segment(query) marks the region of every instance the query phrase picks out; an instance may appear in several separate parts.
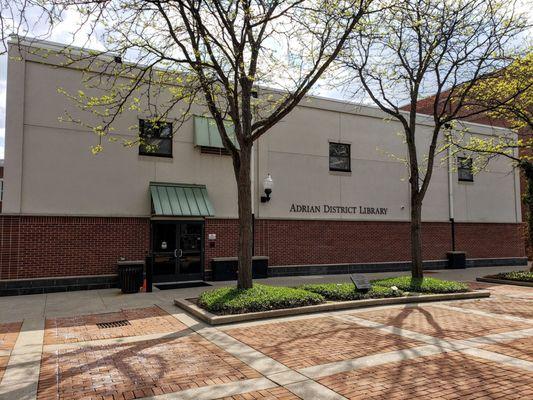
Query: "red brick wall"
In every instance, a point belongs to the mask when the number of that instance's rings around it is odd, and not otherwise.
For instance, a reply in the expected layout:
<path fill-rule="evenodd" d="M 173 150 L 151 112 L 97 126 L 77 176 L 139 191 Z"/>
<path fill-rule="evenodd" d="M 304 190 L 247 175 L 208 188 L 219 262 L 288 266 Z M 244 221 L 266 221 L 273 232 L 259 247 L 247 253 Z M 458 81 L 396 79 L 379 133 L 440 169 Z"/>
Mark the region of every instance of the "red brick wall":
<path fill-rule="evenodd" d="M 464 223 L 462 224 L 457 224 L 456 237 L 457 249 L 467 251 L 467 258 L 486 258 L 509 257 L 526 257 L 524 242 L 523 224 L 495 224 L 473 223 Z"/>
<path fill-rule="evenodd" d="M 149 248 L 149 220 L 144 218 L 61 217 L 21 216 L 0 216 L 0 279 L 16 279 L 40 277 L 94 275 L 111 274 L 116 273 L 116 263 L 121 256 L 129 260 L 143 259 Z"/>
<path fill-rule="evenodd" d="M 270 256 L 270 265 L 322 264 L 405 261 L 410 259 L 409 223 L 405 222 L 320 221 L 288 220 L 256 220 L 255 231 L 255 255 Z M 523 257 L 525 253 L 521 224 L 456 223 L 456 249 L 467 252 L 467 258 Z M 205 234 L 214 233 L 218 236 L 214 243 L 206 242 L 205 267 L 209 268 L 209 260 L 214 257 L 236 256 L 237 252 L 237 220 L 208 219 L 206 223 Z M 427 260 L 445 259 L 447 251 L 451 250 L 451 229 L 449 223 L 423 223 L 423 257 Z"/>
<path fill-rule="evenodd" d="M 16 279 L 44 277 L 112 274 L 116 272 L 116 263 L 121 256 L 129 260 L 143 259 L 149 248 L 149 220 L 145 218 L 57 217 L 25 216 L 0 216 L 0 279 Z M 320 264 L 402 261 L 410 260 L 409 239 L 409 224 L 404 222 L 317 221 L 294 220 L 256 220 L 255 254 L 270 256 L 270 265 Z M 469 258 L 523 257 L 524 253 L 522 224 L 491 224 L 457 223 L 457 249 L 466 251 Z M 207 270 L 212 257 L 237 256 L 237 221 L 233 219 L 207 219 L 205 227 L 205 261 Z M 423 227 L 423 255 L 426 260 L 444 259 L 451 248 L 450 225 L 446 223 L 425 223 Z M 217 239 L 211 242 L 206 239 L 209 233 L 216 233 Z"/>

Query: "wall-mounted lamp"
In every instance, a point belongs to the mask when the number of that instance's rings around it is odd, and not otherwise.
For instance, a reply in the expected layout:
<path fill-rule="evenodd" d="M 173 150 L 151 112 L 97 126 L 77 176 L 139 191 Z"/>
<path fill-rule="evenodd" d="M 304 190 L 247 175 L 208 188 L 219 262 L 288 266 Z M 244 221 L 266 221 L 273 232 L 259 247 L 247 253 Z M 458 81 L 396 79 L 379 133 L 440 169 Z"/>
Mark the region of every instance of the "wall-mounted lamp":
<path fill-rule="evenodd" d="M 267 176 L 263 181 L 263 187 L 265 194 L 265 196 L 261 196 L 261 202 L 264 203 L 269 201 L 273 186 L 273 182 L 272 178 L 270 174 L 267 174 Z"/>

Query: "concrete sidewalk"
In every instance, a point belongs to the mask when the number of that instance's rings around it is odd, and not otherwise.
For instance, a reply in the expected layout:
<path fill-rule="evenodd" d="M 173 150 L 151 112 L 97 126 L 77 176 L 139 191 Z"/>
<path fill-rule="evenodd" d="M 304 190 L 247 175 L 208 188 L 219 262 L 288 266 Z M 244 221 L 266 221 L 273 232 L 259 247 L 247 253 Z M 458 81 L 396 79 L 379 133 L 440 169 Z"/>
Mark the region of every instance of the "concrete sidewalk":
<path fill-rule="evenodd" d="M 122 294 L 119 289 L 113 289 L 67 292 L 33 295 L 0 297 L 0 322 L 10 322 L 28 318 L 76 315 L 116 311 L 125 308 L 136 308 L 154 305 L 167 305 L 172 304 L 174 298 L 189 298 L 198 296 L 202 292 L 209 289 L 209 287 L 196 287 L 161 291 L 155 288 L 153 293 Z M 523 270 L 524 266 L 507 267 L 470 268 L 462 270 L 441 270 L 427 271 L 427 276 L 460 281 L 475 281 L 475 278 L 504 271 Z M 295 286 L 307 283 L 336 282 L 350 282 L 350 275 L 314 275 L 310 276 L 282 277 L 256 280 L 263 284 L 286 286 Z M 409 272 L 393 272 L 364 274 L 371 279 L 375 279 L 409 274 Z M 235 281 L 227 282 L 209 282 L 215 287 L 234 285 Z"/>

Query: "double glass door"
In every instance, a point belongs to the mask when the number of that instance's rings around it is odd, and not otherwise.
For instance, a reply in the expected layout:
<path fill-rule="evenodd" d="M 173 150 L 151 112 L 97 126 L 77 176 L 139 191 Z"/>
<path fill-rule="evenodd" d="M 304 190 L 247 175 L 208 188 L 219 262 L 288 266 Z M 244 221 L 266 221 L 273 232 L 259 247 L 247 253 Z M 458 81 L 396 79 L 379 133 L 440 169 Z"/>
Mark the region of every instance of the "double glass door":
<path fill-rule="evenodd" d="M 152 248 L 154 256 L 153 275 L 154 282 L 171 282 L 203 279 L 203 269 L 202 265 L 203 257 L 203 221 L 197 221 L 188 222 L 182 221 L 152 221 Z"/>

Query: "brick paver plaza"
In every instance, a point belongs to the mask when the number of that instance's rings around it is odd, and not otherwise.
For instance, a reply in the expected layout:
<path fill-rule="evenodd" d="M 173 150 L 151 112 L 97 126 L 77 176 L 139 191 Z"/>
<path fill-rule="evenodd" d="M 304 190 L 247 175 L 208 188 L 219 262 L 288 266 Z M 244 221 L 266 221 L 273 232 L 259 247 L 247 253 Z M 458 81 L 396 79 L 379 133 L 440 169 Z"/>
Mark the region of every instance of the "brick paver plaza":
<path fill-rule="evenodd" d="M 533 288 L 480 285 L 493 293 L 488 299 L 369 308 L 212 327 L 204 324 L 171 305 L 130 308 L 115 312 L 65 317 L 49 317 L 39 322 L 17 321 L 0 324 L 0 399 L 62 399 L 122 400 L 144 398 L 164 400 L 173 399 L 279 400 L 308 399 L 533 399 Z"/>
<path fill-rule="evenodd" d="M 0 324 L 0 381 L 1 381 L 8 363 L 9 361 L 9 357 L 18 337 L 22 324 L 21 322 L 15 322 L 13 323 L 8 323 Z"/>

